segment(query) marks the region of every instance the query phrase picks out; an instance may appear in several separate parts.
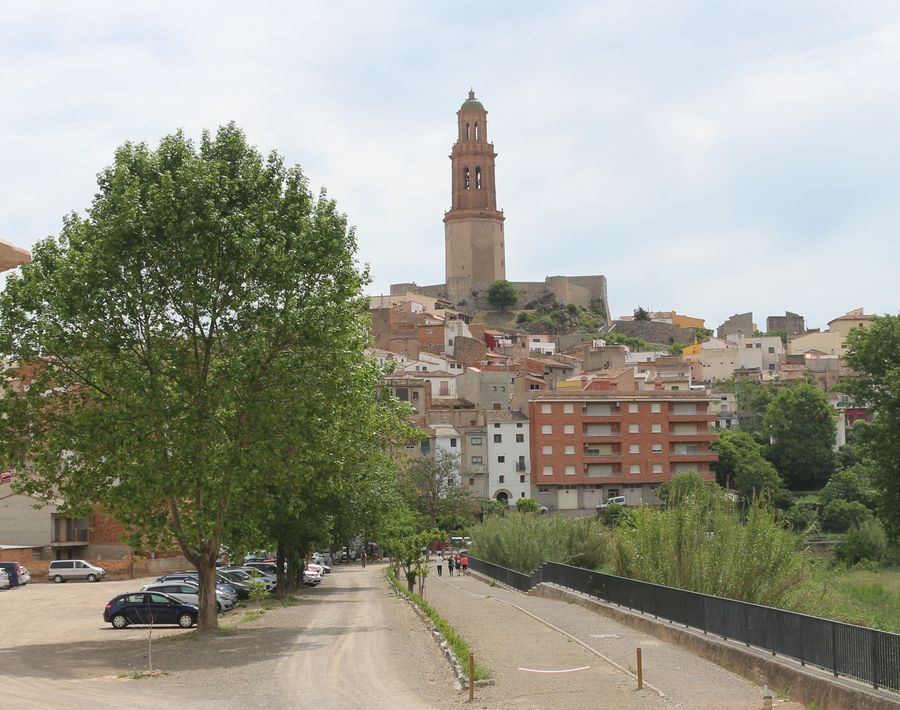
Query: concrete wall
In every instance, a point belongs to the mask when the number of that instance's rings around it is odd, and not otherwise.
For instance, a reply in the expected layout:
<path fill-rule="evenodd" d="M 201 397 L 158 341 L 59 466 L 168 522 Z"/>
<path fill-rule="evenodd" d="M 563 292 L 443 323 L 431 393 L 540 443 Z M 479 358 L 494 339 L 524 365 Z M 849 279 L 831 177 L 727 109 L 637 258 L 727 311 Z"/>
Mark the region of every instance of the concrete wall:
<path fill-rule="evenodd" d="M 9 483 L 0 486 L 0 544 L 13 545 L 46 546 L 50 544 L 53 531 L 52 514 L 56 512 L 56 506 L 47 506 L 37 509 L 32 507 L 38 502 L 31 497 L 13 494 Z"/>

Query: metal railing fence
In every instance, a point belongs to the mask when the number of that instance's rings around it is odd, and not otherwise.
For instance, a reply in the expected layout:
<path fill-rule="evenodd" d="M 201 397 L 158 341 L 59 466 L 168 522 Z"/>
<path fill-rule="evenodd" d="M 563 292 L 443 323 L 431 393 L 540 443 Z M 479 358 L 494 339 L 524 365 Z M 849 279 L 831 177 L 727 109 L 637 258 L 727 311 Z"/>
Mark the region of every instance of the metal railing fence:
<path fill-rule="evenodd" d="M 522 592 L 527 592 L 541 582 L 555 584 L 636 611 L 761 649 L 830 671 L 836 676 L 842 675 L 871 684 L 875 689 L 882 688 L 900 692 L 900 635 L 789 611 L 660 585 L 547 561 L 529 575 L 469 556 L 469 568 Z"/>

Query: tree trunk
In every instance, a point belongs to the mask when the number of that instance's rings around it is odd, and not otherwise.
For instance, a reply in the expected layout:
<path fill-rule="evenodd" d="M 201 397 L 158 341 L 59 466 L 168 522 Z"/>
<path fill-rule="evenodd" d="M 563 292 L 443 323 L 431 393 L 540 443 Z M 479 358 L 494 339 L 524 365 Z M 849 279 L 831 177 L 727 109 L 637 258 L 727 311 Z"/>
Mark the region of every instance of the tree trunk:
<path fill-rule="evenodd" d="M 199 597 L 198 630 L 202 632 L 218 630 L 218 621 L 216 603 L 216 584 L 217 580 L 216 569 L 216 553 L 211 550 L 205 550 L 198 556 L 196 565 L 199 573 Z"/>
<path fill-rule="evenodd" d="M 406 572 L 407 583 L 408 587 L 408 591 L 411 593 L 415 593 L 416 573 L 413 569 L 412 571 Z"/>
<path fill-rule="evenodd" d="M 287 557 L 286 552 L 286 547 L 283 541 L 279 540 L 277 543 L 276 560 L 276 567 L 277 583 L 276 590 L 278 598 L 283 599 L 287 597 L 290 591 L 289 589 L 288 576 L 286 570 Z"/>

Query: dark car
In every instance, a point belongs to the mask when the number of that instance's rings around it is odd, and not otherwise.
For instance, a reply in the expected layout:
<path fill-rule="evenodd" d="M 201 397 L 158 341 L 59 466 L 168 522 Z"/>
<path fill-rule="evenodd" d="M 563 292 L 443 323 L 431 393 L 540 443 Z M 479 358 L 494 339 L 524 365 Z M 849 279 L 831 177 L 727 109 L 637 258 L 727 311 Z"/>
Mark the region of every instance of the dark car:
<path fill-rule="evenodd" d="M 198 609 L 196 605 L 184 603 L 169 595 L 157 592 L 134 592 L 116 596 L 107 604 L 103 615 L 104 621 L 111 623 L 114 628 L 121 629 L 131 624 L 175 624 L 183 628 L 189 628 L 197 623 Z"/>
<path fill-rule="evenodd" d="M 0 562 L 0 569 L 5 570 L 9 579 L 10 588 L 18 586 L 22 583 L 19 577 L 19 562 Z"/>

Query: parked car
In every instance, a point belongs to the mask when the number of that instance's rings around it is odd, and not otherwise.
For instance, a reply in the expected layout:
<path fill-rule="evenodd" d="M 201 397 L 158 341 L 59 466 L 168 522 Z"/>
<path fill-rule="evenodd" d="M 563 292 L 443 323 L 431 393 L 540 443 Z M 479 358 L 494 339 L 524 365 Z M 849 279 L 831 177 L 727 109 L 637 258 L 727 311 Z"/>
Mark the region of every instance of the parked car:
<path fill-rule="evenodd" d="M 275 564 L 261 561 L 256 563 L 252 561 L 245 563 L 244 567 L 250 567 L 258 569 L 264 573 L 277 578 L 277 565 Z"/>
<path fill-rule="evenodd" d="M 19 564 L 19 570 L 20 584 L 25 585 L 31 581 L 31 577 L 30 572 L 26 566 Z"/>
<path fill-rule="evenodd" d="M 330 572 L 330 568 L 325 566 L 314 563 L 309 563 L 306 565 L 306 569 L 319 573 L 321 577 Z"/>
<path fill-rule="evenodd" d="M 303 573 L 303 584 L 307 586 L 315 586 L 321 583 L 322 579 L 321 574 L 316 571 L 306 568 Z"/>
<path fill-rule="evenodd" d="M 199 606 L 199 586 L 188 579 L 179 581 L 158 582 L 143 586 L 140 591 L 159 592 L 169 595 L 183 602 Z M 235 605 L 237 598 L 217 589 L 216 594 L 216 607 L 219 612 L 231 610 Z"/>
<path fill-rule="evenodd" d="M 48 579 L 59 584 L 74 579 L 85 579 L 90 582 L 94 582 L 103 579 L 106 575 L 106 571 L 102 568 L 84 560 L 55 560 L 50 563 L 48 570 Z"/>
<path fill-rule="evenodd" d="M 135 592 L 117 595 L 105 607 L 103 618 L 115 628 L 121 629 L 131 624 L 176 624 L 183 628 L 189 628 L 197 623 L 198 607 L 193 604 L 187 604 L 169 595 L 157 592 Z"/>
<path fill-rule="evenodd" d="M 0 569 L 4 570 L 8 578 L 9 587 L 16 587 L 23 584 L 19 575 L 19 564 L 16 562 L 0 562 Z"/>
<path fill-rule="evenodd" d="M 217 588 L 227 587 L 236 595 L 238 599 L 248 599 L 250 594 L 249 590 L 246 586 L 233 581 L 225 577 L 220 572 L 217 576 Z M 199 584 L 199 574 L 195 571 L 183 571 L 168 574 L 157 578 L 157 582 L 189 580 Z"/>
<path fill-rule="evenodd" d="M 237 572 L 246 575 L 246 579 L 236 580 L 248 584 L 254 582 L 259 582 L 265 585 L 266 591 L 270 592 L 274 590 L 277 585 L 277 577 L 273 575 L 267 574 L 256 568 L 252 567 L 230 567 L 219 571 L 227 575 L 230 572 Z"/>
<path fill-rule="evenodd" d="M 0 589 L 10 589 L 11 587 L 10 581 L 8 576 L 5 570 L 0 570 Z"/>

